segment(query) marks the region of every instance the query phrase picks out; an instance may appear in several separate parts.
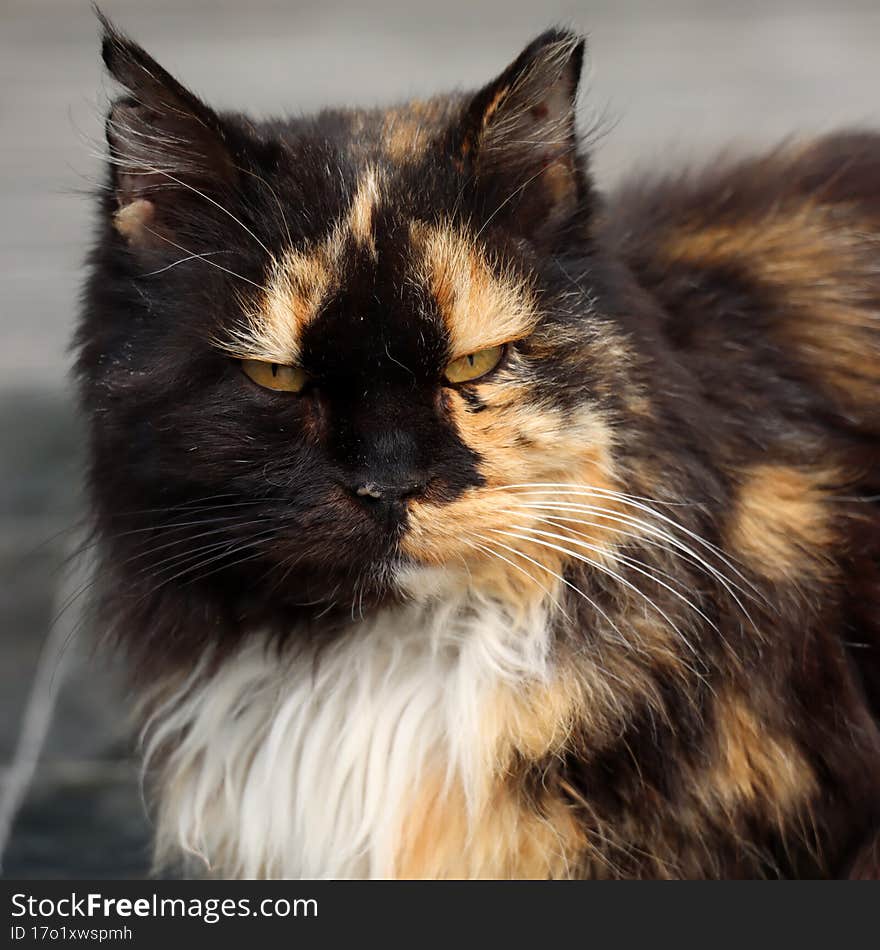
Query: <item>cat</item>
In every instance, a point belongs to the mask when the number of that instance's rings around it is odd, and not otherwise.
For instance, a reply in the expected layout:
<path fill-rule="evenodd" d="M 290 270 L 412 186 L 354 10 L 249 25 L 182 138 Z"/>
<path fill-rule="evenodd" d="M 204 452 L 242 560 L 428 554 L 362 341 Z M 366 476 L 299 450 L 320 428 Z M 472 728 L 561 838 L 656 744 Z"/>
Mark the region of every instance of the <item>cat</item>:
<path fill-rule="evenodd" d="M 575 109 L 585 41 L 566 29 L 544 32 L 485 88 L 375 110 L 329 109 L 310 117 L 263 121 L 212 110 L 103 17 L 103 62 L 124 90 L 107 115 L 108 163 L 76 342 L 79 397 L 89 424 L 90 489 L 99 554 L 97 618 L 128 656 L 155 813 L 157 861 L 228 877 L 577 878 L 876 877 L 880 797 L 880 135 L 845 132 L 680 174 L 639 176 L 609 195 L 595 185 Z"/>

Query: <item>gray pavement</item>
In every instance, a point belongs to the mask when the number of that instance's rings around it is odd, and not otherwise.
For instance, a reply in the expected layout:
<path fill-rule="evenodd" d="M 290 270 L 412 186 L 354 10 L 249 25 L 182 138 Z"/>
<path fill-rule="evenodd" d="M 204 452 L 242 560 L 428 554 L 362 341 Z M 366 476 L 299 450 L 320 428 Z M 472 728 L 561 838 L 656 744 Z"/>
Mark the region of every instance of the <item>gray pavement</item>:
<path fill-rule="evenodd" d="M 106 658 L 93 655 L 89 625 L 78 611 L 87 591 L 51 626 L 71 592 L 63 580 L 81 514 L 81 431 L 69 399 L 66 353 L 92 219 L 87 193 L 97 179 L 103 108 L 111 88 L 101 76 L 96 25 L 85 0 L 0 0 L 0 585 L 0 795 L 24 774 L 27 779 L 2 866 L 9 876 L 98 877 L 147 874 L 147 832 L 127 730 L 124 695 Z M 601 184 L 609 185 L 634 166 L 656 167 L 713 153 L 725 142 L 745 147 L 847 124 L 880 124 L 880 0 L 720 2 L 626 0 L 583 3 L 539 0 L 483 3 L 447 0 L 442 3 L 261 0 L 105 0 L 104 9 L 184 81 L 215 105 L 247 109 L 262 115 L 303 111 L 331 102 L 369 104 L 448 87 L 478 85 L 504 66 L 533 35 L 552 23 L 570 23 L 590 33 L 591 71 L 582 115 L 605 113 L 610 128 L 594 161 Z M 55 696 L 48 734 L 33 775 L 12 765 L 26 717 L 26 705 L 37 675 Z"/>

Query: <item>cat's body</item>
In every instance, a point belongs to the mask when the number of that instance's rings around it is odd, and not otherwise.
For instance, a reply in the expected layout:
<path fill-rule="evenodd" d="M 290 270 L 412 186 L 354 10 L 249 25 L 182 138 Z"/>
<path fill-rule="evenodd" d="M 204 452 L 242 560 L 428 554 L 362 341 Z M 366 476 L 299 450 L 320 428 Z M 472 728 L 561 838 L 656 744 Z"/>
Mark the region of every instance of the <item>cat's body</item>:
<path fill-rule="evenodd" d="M 253 876 L 588 877 L 835 875 L 872 872 L 880 788 L 880 135 L 836 136 L 748 162 L 596 196 L 573 144 L 572 107 L 582 46 L 566 33 L 543 36 L 483 92 L 372 113 L 328 113 L 313 120 L 253 126 L 208 112 L 125 40 L 111 33 L 104 58 L 136 98 L 117 105 L 108 131 L 116 163 L 80 337 L 85 402 L 93 421 L 93 475 L 108 623 L 131 649 L 143 697 L 163 852 L 194 851 L 217 873 Z M 223 253 L 224 272 L 188 255 Z"/>

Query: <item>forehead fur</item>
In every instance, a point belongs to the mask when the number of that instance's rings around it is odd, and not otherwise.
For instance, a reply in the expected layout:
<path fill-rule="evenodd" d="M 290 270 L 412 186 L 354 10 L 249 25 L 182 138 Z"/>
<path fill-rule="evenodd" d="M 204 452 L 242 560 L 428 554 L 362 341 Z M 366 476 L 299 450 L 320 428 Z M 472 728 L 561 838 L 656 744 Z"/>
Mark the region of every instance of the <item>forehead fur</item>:
<path fill-rule="evenodd" d="M 376 165 L 369 165 L 358 179 L 347 211 L 333 224 L 326 238 L 303 248 L 289 248 L 272 260 L 263 294 L 254 303 L 243 305 L 244 325 L 235 329 L 223 347 L 240 357 L 286 363 L 299 359 L 302 333 L 314 321 L 332 294 L 346 285 L 346 272 L 352 250 L 378 262 L 377 239 L 374 226 L 377 212 L 387 194 L 387 179 Z M 468 233 L 450 223 L 432 224 L 411 220 L 407 231 L 414 272 L 398 274 L 399 281 L 413 280 L 431 295 L 450 341 L 450 353 L 454 357 L 528 336 L 535 326 L 538 315 L 530 282 L 495 260 Z"/>
<path fill-rule="evenodd" d="M 417 162 L 424 157 L 431 143 L 442 135 L 461 107 L 461 97 L 446 95 L 424 100 L 414 100 L 385 110 L 382 114 L 379 132 L 379 141 L 382 152 L 395 163 L 402 164 Z"/>
<path fill-rule="evenodd" d="M 263 294 L 254 305 L 243 305 L 245 325 L 232 331 L 231 340 L 222 345 L 242 357 L 282 363 L 296 362 L 300 354 L 300 342 L 303 331 L 313 321 L 332 292 L 343 283 L 345 275 L 345 249 L 351 245 L 375 259 L 376 251 L 373 223 L 375 212 L 382 195 L 383 179 L 378 168 L 371 164 L 360 177 L 346 214 L 334 224 L 326 238 L 303 249 L 290 248 L 273 259 Z"/>
<path fill-rule="evenodd" d="M 431 292 L 446 326 L 453 356 L 463 355 L 488 347 L 525 337 L 535 328 L 537 313 L 533 294 L 528 282 L 490 259 L 485 251 L 467 234 L 451 225 L 431 226 L 414 222 L 410 229 L 411 239 L 417 258 L 418 280 Z"/>

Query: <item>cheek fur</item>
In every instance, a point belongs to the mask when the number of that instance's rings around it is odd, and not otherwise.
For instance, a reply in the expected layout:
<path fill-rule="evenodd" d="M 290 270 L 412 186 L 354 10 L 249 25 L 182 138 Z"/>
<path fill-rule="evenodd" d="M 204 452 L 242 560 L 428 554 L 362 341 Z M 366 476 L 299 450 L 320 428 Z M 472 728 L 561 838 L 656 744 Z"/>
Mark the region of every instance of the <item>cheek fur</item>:
<path fill-rule="evenodd" d="M 598 412 L 587 407 L 575 413 L 535 405 L 526 387 L 509 385 L 480 413 L 471 412 L 461 394 L 452 393 L 448 409 L 461 439 L 482 459 L 480 469 L 486 484 L 445 505 L 422 500 L 412 504 L 407 532 L 401 543 L 403 553 L 426 565 L 465 565 L 472 582 L 524 610 L 559 586 L 567 564 L 578 555 L 602 562 L 613 560 L 617 522 L 621 507 L 612 495 L 619 490 L 612 453 L 611 431 Z M 584 523 L 565 523 L 566 512 L 540 505 L 582 505 L 586 502 L 600 511 L 576 516 Z M 597 495 L 572 494 L 593 488 Z M 570 491 L 561 490 L 558 485 L 571 485 Z"/>

